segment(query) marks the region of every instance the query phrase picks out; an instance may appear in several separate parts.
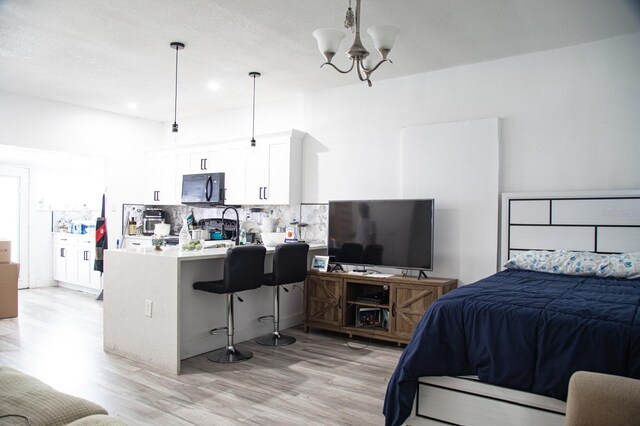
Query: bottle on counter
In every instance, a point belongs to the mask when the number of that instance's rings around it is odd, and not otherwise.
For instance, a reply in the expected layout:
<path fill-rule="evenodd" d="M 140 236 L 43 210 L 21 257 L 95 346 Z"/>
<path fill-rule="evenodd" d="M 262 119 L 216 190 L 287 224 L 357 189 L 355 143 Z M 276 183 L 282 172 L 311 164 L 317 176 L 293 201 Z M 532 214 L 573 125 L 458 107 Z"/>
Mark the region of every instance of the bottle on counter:
<path fill-rule="evenodd" d="M 189 233 L 187 221 L 186 216 L 183 220 L 183 225 L 179 233 L 179 245 L 180 249 L 185 250 L 187 250 L 189 246 L 189 242 L 191 241 L 191 237 Z"/>
<path fill-rule="evenodd" d="M 134 217 L 132 216 L 129 221 L 128 226 L 128 235 L 132 236 L 137 234 L 137 224 Z"/>

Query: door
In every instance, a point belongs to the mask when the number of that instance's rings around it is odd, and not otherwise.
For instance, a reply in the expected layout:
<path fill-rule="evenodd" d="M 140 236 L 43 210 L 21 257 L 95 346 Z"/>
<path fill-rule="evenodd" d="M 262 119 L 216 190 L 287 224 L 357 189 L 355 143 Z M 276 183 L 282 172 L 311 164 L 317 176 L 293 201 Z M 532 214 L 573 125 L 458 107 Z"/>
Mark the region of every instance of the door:
<path fill-rule="evenodd" d="M 331 325 L 337 327 L 342 324 L 342 303 L 343 299 L 342 290 L 343 290 L 342 279 L 322 276 L 308 275 L 305 282 L 306 322 L 305 327 L 313 327 L 314 324 Z"/>
<path fill-rule="evenodd" d="M 395 284 L 393 287 L 393 292 L 391 312 L 392 318 L 392 329 L 395 336 L 402 338 L 411 339 L 415 328 L 427 309 L 438 297 L 437 287 L 417 285 L 409 285 Z"/>
<path fill-rule="evenodd" d="M 21 264 L 18 284 L 18 288 L 28 288 L 29 260 L 28 256 L 29 230 L 29 169 L 0 166 L 0 200 L 2 200 L 2 209 L 0 209 L 0 238 L 11 240 L 11 261 Z"/>

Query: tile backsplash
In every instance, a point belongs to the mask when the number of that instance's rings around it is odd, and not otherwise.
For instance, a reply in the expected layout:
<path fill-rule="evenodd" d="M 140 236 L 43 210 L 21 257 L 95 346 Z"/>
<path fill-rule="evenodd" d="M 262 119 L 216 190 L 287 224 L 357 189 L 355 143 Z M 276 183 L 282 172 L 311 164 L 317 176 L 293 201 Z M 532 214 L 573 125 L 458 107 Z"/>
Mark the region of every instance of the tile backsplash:
<path fill-rule="evenodd" d="M 244 206 L 237 208 L 239 216 L 241 222 L 249 220 L 260 226 L 267 217 L 278 219 L 277 226 L 283 227 L 290 223 L 295 221 L 308 224 L 306 238 L 307 243 L 327 243 L 328 204 L 303 204 L 287 206 L 280 205 L 274 206 Z M 172 234 L 178 234 L 182 225 L 183 218 L 192 210 L 196 221 L 206 218 L 220 218 L 224 208 L 206 208 L 181 205 L 147 206 L 139 204 L 123 204 L 123 235 L 126 231 L 126 226 L 130 216 L 134 217 L 141 233 L 142 215 L 145 208 L 159 208 L 165 211 L 172 226 Z M 235 219 L 235 214 L 227 211 L 225 218 Z"/>

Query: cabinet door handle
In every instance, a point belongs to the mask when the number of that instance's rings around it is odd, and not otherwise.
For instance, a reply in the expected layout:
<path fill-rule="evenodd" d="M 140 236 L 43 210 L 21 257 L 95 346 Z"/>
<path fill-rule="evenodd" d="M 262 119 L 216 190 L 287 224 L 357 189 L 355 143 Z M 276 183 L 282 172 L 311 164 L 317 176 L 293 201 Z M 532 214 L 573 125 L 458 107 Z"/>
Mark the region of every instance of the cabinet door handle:
<path fill-rule="evenodd" d="M 394 316 L 395 318 L 396 314 L 396 304 L 395 301 L 392 305 L 392 316 Z"/>
<path fill-rule="evenodd" d="M 159 190 L 155 192 L 157 192 L 157 197 L 156 201 L 160 201 L 159 196 L 160 191 Z"/>
<path fill-rule="evenodd" d="M 267 192 L 267 188 L 265 185 L 264 190 L 264 199 L 266 200 L 268 199 Z"/>
<path fill-rule="evenodd" d="M 259 187 L 259 199 L 263 200 L 261 199 L 263 199 L 262 195 L 262 191 L 263 187 Z"/>
<path fill-rule="evenodd" d="M 61 248 L 60 251 L 60 257 L 65 257 L 65 248 Z"/>
<path fill-rule="evenodd" d="M 338 302 L 337 304 L 337 308 L 340 309 L 342 308 L 342 296 L 339 296 Z"/>
<path fill-rule="evenodd" d="M 204 167 L 203 170 L 207 170 L 207 159 L 205 159 L 207 158 L 203 159 L 204 163 Z"/>
<path fill-rule="evenodd" d="M 133 242 L 132 245 L 136 245 L 137 246 L 141 245 L 141 243 L 137 242 Z"/>

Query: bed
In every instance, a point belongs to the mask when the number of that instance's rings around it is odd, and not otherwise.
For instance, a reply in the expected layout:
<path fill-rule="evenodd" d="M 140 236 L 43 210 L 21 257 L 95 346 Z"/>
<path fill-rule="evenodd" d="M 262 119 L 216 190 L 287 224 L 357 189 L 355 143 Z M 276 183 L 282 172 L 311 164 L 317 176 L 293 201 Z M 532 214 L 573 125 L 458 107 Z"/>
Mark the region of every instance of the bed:
<path fill-rule="evenodd" d="M 621 252 L 640 251 L 640 194 L 636 192 L 608 193 L 592 194 L 504 194 L 502 213 L 502 259 L 519 258 L 518 263 L 476 283 L 462 287 L 438 299 L 423 317 L 401 358 L 388 386 L 384 409 L 387 425 L 400 425 L 411 415 L 410 424 L 427 423 L 432 420 L 450 423 L 483 423 L 482 416 L 489 423 L 562 424 L 569 379 L 573 371 L 584 370 L 640 378 L 640 278 L 629 279 L 640 260 L 638 256 L 616 254 Z M 620 270 L 620 261 L 633 269 L 629 275 Z"/>

